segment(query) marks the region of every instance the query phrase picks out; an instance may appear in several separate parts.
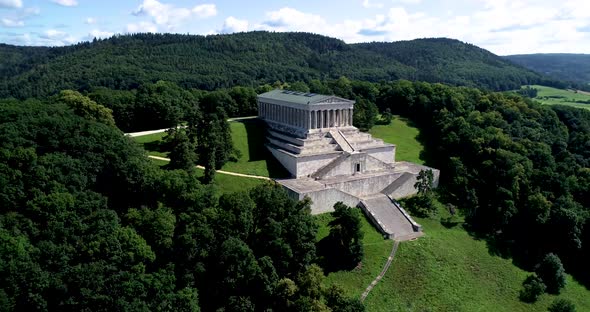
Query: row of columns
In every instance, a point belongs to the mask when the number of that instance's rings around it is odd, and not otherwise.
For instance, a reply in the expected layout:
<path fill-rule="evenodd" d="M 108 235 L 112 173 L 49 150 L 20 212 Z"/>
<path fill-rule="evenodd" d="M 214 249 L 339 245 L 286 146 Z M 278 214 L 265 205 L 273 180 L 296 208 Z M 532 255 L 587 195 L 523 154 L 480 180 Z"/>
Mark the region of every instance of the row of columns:
<path fill-rule="evenodd" d="M 352 108 L 340 109 L 312 110 L 304 110 L 290 107 L 267 103 L 259 102 L 259 116 L 272 121 L 306 129 L 317 129 L 335 127 L 351 126 L 353 119 L 353 112 Z"/>
<path fill-rule="evenodd" d="M 319 110 L 311 111 L 311 127 L 308 129 L 315 129 L 335 127 L 351 126 L 353 122 L 353 109 L 330 109 L 328 110 Z"/>

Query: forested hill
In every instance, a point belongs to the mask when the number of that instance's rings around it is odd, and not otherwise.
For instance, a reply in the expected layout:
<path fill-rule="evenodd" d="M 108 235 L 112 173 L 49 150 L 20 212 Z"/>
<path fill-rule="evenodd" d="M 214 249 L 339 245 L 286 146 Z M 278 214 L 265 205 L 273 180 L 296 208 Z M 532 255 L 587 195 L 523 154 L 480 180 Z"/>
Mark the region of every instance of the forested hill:
<path fill-rule="evenodd" d="M 483 49 L 451 39 L 421 39 L 404 42 L 349 44 L 337 39 L 306 33 L 286 33 L 250 32 L 227 35 L 214 35 L 208 36 L 169 34 L 145 34 L 125 35 L 64 47 L 47 48 L 0 45 L 0 97 L 14 96 L 20 98 L 44 96 L 65 89 L 84 90 L 99 86 L 115 89 L 133 89 L 142 83 L 163 80 L 174 82 L 184 87 L 210 90 L 238 85 L 249 86 L 278 81 L 287 82 L 334 78 L 345 76 L 354 79 L 373 81 L 403 79 L 471 86 L 495 90 L 513 89 L 523 84 L 542 83 L 542 76 L 511 63 Z"/>
<path fill-rule="evenodd" d="M 526 67 L 537 72 L 550 76 L 556 79 L 571 81 L 582 84 L 590 85 L 590 54 L 568 54 L 562 53 L 560 54 L 536 54 L 514 55 L 506 56 L 505 58 L 515 63 Z"/>

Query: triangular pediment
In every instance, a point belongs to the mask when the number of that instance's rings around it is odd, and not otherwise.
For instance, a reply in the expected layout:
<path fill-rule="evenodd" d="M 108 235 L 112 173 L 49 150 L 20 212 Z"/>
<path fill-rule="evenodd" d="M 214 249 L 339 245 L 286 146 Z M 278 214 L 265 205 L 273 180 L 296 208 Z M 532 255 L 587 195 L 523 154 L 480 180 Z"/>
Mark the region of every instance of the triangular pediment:
<path fill-rule="evenodd" d="M 310 104 L 322 104 L 341 103 L 349 103 L 353 104 L 355 101 L 339 97 L 335 96 L 328 96 L 330 97 L 325 97 L 321 99 L 319 99 L 315 101 L 311 101 Z"/>

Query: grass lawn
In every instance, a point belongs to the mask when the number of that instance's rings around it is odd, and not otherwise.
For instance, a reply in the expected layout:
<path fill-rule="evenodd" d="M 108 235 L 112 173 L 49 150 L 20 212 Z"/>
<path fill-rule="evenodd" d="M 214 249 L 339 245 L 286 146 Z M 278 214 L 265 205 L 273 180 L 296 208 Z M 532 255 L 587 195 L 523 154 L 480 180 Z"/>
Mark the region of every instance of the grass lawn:
<path fill-rule="evenodd" d="M 221 194 L 230 193 L 234 192 L 247 190 L 252 188 L 265 182 L 264 180 L 258 179 L 235 176 L 219 173 L 215 173 L 215 184 L 220 195 Z M 159 166 L 163 166 L 168 164 L 170 162 L 157 159 L 150 159 Z M 197 168 L 198 175 L 202 177 L 204 170 Z"/>
<path fill-rule="evenodd" d="M 162 133 L 158 133 L 140 136 L 132 138 L 147 151 L 149 155 L 157 156 L 162 157 L 168 157 L 168 152 L 163 150 L 161 143 L 163 138 L 167 134 L 164 132 L 160 132 Z"/>
<path fill-rule="evenodd" d="M 235 148 L 240 151 L 241 157 L 235 162 L 228 162 L 223 166 L 222 170 L 246 174 L 254 175 L 277 178 L 287 178 L 289 174 L 282 166 L 270 153 L 264 145 L 266 136 L 265 127 L 262 122 L 256 119 L 246 119 L 237 121 L 230 121 L 230 125 L 232 133 L 232 140 Z"/>
<path fill-rule="evenodd" d="M 362 229 L 364 233 L 363 243 L 364 245 L 365 256 L 361 267 L 349 272 L 347 271 L 341 271 L 328 274 L 325 283 L 328 285 L 337 284 L 343 287 L 349 297 L 359 297 L 365 289 L 374 279 L 382 269 L 390 253 L 393 246 L 393 241 L 384 239 L 380 233 L 376 231 L 366 218 L 362 218 Z M 315 216 L 319 227 L 317 239 L 318 241 L 328 235 L 329 231 L 328 223 L 333 219 L 330 213 Z"/>
<path fill-rule="evenodd" d="M 272 157 L 264 145 L 265 141 L 265 128 L 258 119 L 246 119 L 245 120 L 233 121 L 229 122 L 232 134 L 232 140 L 235 148 L 240 151 L 241 157 L 235 162 L 229 162 L 224 165 L 221 170 L 246 174 L 277 178 L 285 178 L 289 176 L 288 172 L 284 169 L 280 163 Z M 163 157 L 168 157 L 168 152 L 162 147 L 162 140 L 166 133 L 157 133 L 133 138 L 137 142 L 151 155 Z"/>
<path fill-rule="evenodd" d="M 408 119 L 397 116 L 393 116 L 395 117 L 389 125 L 376 125 L 368 132 L 375 137 L 379 138 L 388 143 L 396 144 L 396 161 L 408 161 L 420 164 L 425 163 L 420 158 L 420 153 L 423 149 L 422 144 L 415 139 L 419 133 L 418 129 L 410 125 Z"/>
<path fill-rule="evenodd" d="M 418 240 L 401 243 L 392 265 L 382 280 L 371 292 L 365 302 L 368 311 L 535 311 L 545 311 L 556 296 L 546 294 L 542 295 L 537 303 L 529 304 L 519 301 L 518 297 L 522 282 L 529 273 L 518 268 L 510 260 L 489 254 L 485 241 L 474 239 L 460 225 L 450 228 L 445 227 L 438 220 L 428 219 L 416 219 L 423 225 L 426 235 Z M 392 247 L 391 241 L 384 241 L 373 227 L 364 220 L 363 227 L 365 234 L 365 255 L 362 268 L 347 272 L 338 272 L 329 274 L 326 281 L 328 285 L 334 283 L 343 286 L 349 295 L 359 297 L 367 286 L 380 271 Z M 559 297 L 571 300 L 577 305 L 577 311 L 590 311 L 590 292 L 568 276 L 568 284 Z M 321 227 L 318 236 L 328 235 L 326 225 L 330 219 L 329 213 L 316 218 Z"/>
<path fill-rule="evenodd" d="M 547 105 L 553 105 L 558 104 L 571 106 L 581 108 L 590 109 L 590 104 L 586 104 L 577 102 L 575 101 L 590 101 L 590 95 L 587 93 L 577 92 L 570 90 L 565 90 L 548 87 L 544 86 L 536 85 L 529 86 L 538 90 L 537 96 L 533 99 Z"/>

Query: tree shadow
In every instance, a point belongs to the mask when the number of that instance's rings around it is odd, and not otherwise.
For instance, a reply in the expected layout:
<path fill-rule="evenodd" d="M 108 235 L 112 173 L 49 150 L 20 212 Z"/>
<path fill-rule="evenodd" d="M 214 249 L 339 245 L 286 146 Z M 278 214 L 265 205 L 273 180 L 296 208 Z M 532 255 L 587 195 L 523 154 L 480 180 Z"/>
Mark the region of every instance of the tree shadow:
<path fill-rule="evenodd" d="M 168 152 L 170 147 L 168 145 L 164 140 L 158 140 L 154 141 L 148 142 L 142 144 L 143 148 L 147 151 L 164 153 Z"/>
<path fill-rule="evenodd" d="M 440 222 L 445 228 L 449 229 L 454 228 L 464 223 L 464 221 L 451 217 L 443 217 L 445 218 L 441 218 Z"/>

